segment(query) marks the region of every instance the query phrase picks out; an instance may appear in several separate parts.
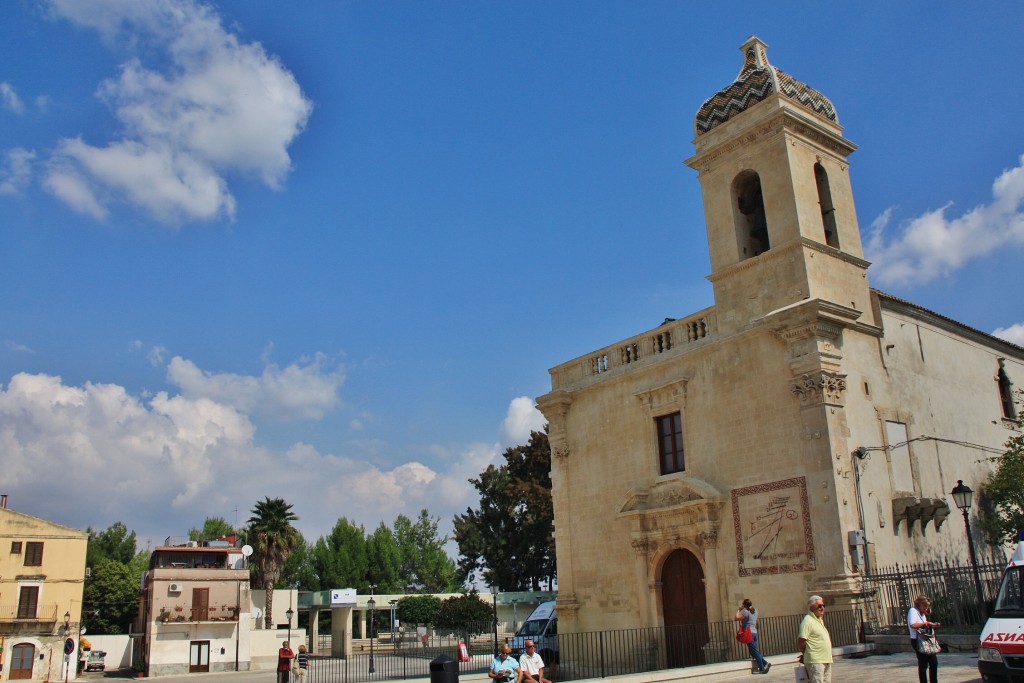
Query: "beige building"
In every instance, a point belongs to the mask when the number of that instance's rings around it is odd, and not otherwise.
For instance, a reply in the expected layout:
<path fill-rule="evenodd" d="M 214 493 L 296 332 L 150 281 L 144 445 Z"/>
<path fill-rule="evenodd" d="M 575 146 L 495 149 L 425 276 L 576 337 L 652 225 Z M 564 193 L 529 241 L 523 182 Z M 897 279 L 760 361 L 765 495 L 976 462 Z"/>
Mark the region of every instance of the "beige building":
<path fill-rule="evenodd" d="M 977 491 L 993 467 L 978 446 L 1001 448 L 1015 423 L 1010 391 L 1024 380 L 1024 349 L 870 288 L 854 204 L 848 158 L 856 146 L 845 138 L 830 100 L 771 65 L 763 42 L 753 37 L 742 46 L 743 64 L 736 81 L 701 105 L 695 121 L 695 154 L 685 162 L 698 172 L 705 212 L 715 304 L 551 368 L 551 392 L 537 399 L 550 431 L 561 632 L 573 632 L 711 622 L 730 619 L 742 599 L 750 596 L 766 615 L 800 614 L 810 593 L 820 593 L 837 606 L 858 602 L 865 565 L 954 557 L 967 561 L 964 525 L 949 493 L 960 479 Z"/>
<path fill-rule="evenodd" d="M 7 506 L 7 495 L 0 497 L 0 646 L 1 680 L 53 680 L 75 678 L 88 537 L 87 533 L 11 510 Z M 73 651 L 65 658 L 65 643 L 70 638 Z"/>
<path fill-rule="evenodd" d="M 231 546 L 226 541 L 200 545 L 192 541 L 180 546 L 158 548 L 152 552 L 149 570 L 144 574 L 138 628 L 141 635 L 137 654 L 146 674 L 152 676 L 205 672 L 250 670 L 252 628 L 249 574 L 241 549 Z"/>

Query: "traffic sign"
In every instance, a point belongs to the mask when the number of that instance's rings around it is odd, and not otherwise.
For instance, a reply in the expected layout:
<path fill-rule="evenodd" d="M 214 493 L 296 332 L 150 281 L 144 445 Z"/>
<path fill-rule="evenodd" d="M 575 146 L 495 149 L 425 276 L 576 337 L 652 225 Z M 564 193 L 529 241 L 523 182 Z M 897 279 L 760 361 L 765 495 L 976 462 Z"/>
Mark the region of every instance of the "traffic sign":
<path fill-rule="evenodd" d="M 69 655 L 73 653 L 75 649 L 75 642 L 73 638 L 69 637 L 65 639 L 64 648 L 64 654 Z"/>

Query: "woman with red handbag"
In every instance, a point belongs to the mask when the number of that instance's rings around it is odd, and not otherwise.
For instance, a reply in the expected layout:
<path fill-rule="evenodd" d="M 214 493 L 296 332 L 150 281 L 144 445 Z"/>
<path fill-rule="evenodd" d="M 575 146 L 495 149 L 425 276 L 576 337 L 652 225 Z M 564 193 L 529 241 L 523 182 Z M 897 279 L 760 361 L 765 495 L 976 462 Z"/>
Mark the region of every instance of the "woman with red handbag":
<path fill-rule="evenodd" d="M 771 664 L 764 659 L 759 650 L 756 623 L 758 615 L 750 599 L 744 599 L 735 617 L 736 621 L 740 622 L 740 631 L 737 635 L 737 639 L 741 642 L 746 642 L 748 649 L 758 668 L 758 673 L 767 674 L 770 668 Z M 750 641 L 746 640 L 746 633 L 741 639 L 741 634 L 745 629 L 749 629 L 750 635 Z"/>

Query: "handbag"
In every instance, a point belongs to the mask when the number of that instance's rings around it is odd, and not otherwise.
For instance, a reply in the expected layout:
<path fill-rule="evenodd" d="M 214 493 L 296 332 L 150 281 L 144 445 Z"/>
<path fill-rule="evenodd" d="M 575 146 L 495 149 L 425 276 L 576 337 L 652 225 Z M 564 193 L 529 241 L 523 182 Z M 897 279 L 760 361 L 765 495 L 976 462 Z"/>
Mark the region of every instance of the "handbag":
<path fill-rule="evenodd" d="M 744 644 L 750 644 L 753 640 L 753 636 L 750 626 L 738 628 L 736 635 L 736 639 L 739 643 Z"/>
<path fill-rule="evenodd" d="M 931 655 L 941 653 L 941 647 L 936 638 L 933 631 L 930 627 L 917 629 L 917 650 L 923 654 Z"/>

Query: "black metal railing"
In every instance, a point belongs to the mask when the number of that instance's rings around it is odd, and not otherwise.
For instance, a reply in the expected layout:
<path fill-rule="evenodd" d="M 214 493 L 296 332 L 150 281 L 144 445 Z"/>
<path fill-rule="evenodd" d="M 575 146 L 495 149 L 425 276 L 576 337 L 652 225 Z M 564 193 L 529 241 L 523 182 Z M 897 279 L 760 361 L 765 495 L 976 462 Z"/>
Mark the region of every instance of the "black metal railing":
<path fill-rule="evenodd" d="M 942 623 L 944 632 L 956 630 L 977 631 L 984 621 L 971 566 L 947 561 L 939 561 L 881 567 L 865 581 L 865 588 L 875 589 L 878 605 L 877 616 L 879 628 L 905 625 L 908 611 L 918 596 L 928 596 L 933 602 L 930 619 Z M 998 589 L 1005 562 L 987 562 L 978 566 L 984 601 L 990 605 Z"/>
<path fill-rule="evenodd" d="M 736 621 L 728 621 L 678 626 L 564 634 L 557 635 L 557 653 L 546 661 L 546 676 L 558 682 L 639 673 L 728 661 L 743 661 L 750 658 L 747 647 L 735 641 Z M 343 659 L 320 656 L 312 658 L 307 683 L 358 683 L 369 681 L 430 677 L 430 662 L 443 654 L 457 662 L 460 674 L 484 673 L 493 661 L 493 634 L 478 634 L 468 640 L 469 662 L 458 662 L 458 646 L 467 639 L 462 635 L 432 636 L 427 647 L 375 647 L 374 655 L 363 649 Z M 761 618 L 757 622 L 760 651 L 767 656 L 795 652 L 798 630 L 804 614 Z M 829 612 L 826 621 L 834 648 L 859 643 L 862 615 L 859 610 Z M 509 638 L 513 634 L 499 634 L 499 642 Z"/>

